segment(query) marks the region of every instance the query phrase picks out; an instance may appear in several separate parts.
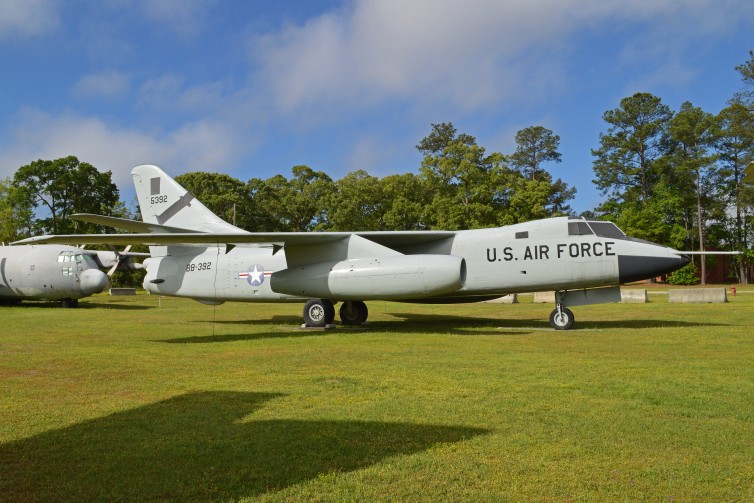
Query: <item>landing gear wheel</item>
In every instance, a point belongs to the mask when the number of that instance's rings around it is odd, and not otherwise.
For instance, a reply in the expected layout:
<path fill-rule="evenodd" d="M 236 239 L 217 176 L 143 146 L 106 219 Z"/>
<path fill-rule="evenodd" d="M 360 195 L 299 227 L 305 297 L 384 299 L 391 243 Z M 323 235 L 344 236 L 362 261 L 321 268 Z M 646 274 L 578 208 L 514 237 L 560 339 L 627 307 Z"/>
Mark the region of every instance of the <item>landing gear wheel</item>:
<path fill-rule="evenodd" d="M 572 311 L 564 307 L 559 310 L 557 308 L 553 310 L 550 316 L 550 326 L 556 330 L 568 330 L 572 328 L 575 319 Z"/>
<path fill-rule="evenodd" d="M 333 303 L 326 299 L 310 299 L 305 303 L 303 316 L 305 325 L 308 327 L 316 327 L 320 328 L 332 323 L 333 323 L 335 316 L 335 309 Z"/>
<path fill-rule="evenodd" d="M 66 308 L 76 308 L 78 305 L 78 299 L 64 299 L 62 300 L 61 301 L 61 307 Z"/>
<path fill-rule="evenodd" d="M 366 304 L 362 301 L 345 301 L 342 305 L 339 312 L 341 320 L 345 325 L 360 325 L 364 323 L 368 316 L 368 310 Z"/>

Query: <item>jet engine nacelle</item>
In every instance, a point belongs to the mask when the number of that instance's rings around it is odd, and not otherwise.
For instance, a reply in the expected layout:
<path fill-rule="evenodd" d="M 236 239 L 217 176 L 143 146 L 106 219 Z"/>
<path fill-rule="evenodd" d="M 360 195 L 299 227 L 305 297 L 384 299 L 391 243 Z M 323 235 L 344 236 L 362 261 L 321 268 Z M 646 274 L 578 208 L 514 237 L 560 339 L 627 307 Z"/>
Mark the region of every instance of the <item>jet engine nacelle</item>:
<path fill-rule="evenodd" d="M 271 289 L 277 293 L 314 298 L 326 298 L 336 300 L 410 299 L 428 297 L 450 293 L 464 286 L 466 278 L 466 267 L 464 258 L 447 255 L 403 255 L 368 258 L 352 259 L 337 262 L 325 262 L 289 268 L 274 273 L 271 278 Z"/>

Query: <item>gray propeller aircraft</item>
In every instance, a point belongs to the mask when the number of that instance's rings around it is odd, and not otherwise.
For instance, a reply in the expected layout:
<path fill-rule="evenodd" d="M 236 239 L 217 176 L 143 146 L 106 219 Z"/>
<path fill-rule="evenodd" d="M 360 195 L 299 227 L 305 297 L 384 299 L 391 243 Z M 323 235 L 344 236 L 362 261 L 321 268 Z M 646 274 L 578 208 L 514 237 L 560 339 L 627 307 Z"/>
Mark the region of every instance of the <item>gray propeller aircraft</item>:
<path fill-rule="evenodd" d="M 553 329 L 571 329 L 575 318 L 569 306 L 620 301 L 619 284 L 656 277 L 674 271 L 691 261 L 688 255 L 676 250 L 626 236 L 614 223 L 562 217 L 550 218 L 496 228 L 456 231 L 316 232 L 250 233 L 221 220 L 157 166 L 143 165 L 131 170 L 142 214 L 142 222 L 88 214 L 74 216 L 80 220 L 131 231 L 133 234 L 105 234 L 42 236 L 21 241 L 27 243 L 111 244 L 149 244 L 151 256 L 144 263 L 147 272 L 143 287 L 152 294 L 192 298 L 206 304 L 220 304 L 226 301 L 269 302 L 304 302 L 304 323 L 313 328 L 334 323 L 336 302 L 341 302 L 340 317 L 344 324 L 360 325 L 368 319 L 367 300 L 384 300 L 433 303 L 475 302 L 517 292 L 556 291 L 556 305 L 549 318 Z"/>
<path fill-rule="evenodd" d="M 147 253 L 131 253 L 128 246 L 123 252 L 116 251 L 86 250 L 72 246 L 45 244 L 28 246 L 0 246 L 0 304 L 16 304 L 24 300 L 36 300 L 59 301 L 63 307 L 77 307 L 78 299 L 102 292 L 108 285 L 108 279 L 116 270 L 130 272 L 143 268 L 143 265 L 132 261 L 132 257 L 149 257 Z M 107 274 L 103 273 L 100 269 L 108 269 Z"/>
<path fill-rule="evenodd" d="M 17 303 L 23 300 L 39 300 L 60 301 L 63 307 L 77 307 L 78 299 L 102 292 L 108 286 L 108 276 L 99 268 L 111 261 L 109 255 L 114 252 L 96 252 L 70 246 L 50 245 L 34 245 L 30 246 L 0 246 L 0 303 L 5 304 Z M 98 253 L 103 253 L 105 264 L 101 262 Z M 117 268 L 118 264 L 116 259 L 111 268 Z"/>

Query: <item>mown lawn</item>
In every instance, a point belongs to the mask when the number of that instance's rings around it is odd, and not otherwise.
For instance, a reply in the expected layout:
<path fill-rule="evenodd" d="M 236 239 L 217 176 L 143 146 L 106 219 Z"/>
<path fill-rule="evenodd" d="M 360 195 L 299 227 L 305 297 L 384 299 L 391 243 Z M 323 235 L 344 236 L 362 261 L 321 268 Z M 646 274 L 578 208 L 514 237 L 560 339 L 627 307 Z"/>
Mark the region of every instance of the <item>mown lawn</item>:
<path fill-rule="evenodd" d="M 190 301 L 146 296 L 112 298 L 104 295 L 82 300 L 80 309 L 67 310 L 40 303 L 0 308 L 0 501 L 159 501 L 314 500 L 491 501 L 754 501 L 754 291 L 744 291 L 725 304 L 669 305 L 663 295 L 652 295 L 650 304 L 575 307 L 576 330 L 556 333 L 547 325 L 551 304 L 432 306 L 370 302 L 370 326 L 360 330 L 302 331 L 298 304 L 226 304 L 215 308 Z"/>

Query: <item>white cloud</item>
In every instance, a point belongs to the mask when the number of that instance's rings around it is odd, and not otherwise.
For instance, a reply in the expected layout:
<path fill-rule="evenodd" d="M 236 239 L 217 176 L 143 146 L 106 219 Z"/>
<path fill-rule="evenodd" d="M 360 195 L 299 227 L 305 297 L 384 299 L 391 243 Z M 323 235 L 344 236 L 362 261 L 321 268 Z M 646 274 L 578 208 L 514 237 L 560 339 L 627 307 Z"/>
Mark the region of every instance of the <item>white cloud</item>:
<path fill-rule="evenodd" d="M 0 37 L 10 35 L 36 36 L 41 35 L 54 28 L 59 24 L 59 9 L 63 4 L 54 0 L 0 0 Z"/>
<path fill-rule="evenodd" d="M 233 101 L 224 94 L 224 86 L 219 82 L 206 83 L 201 85 L 187 86 L 183 77 L 173 74 L 167 74 L 162 76 L 148 80 L 139 88 L 140 96 L 139 100 L 140 104 L 158 110 L 167 110 L 194 113 L 214 113 L 228 106 L 228 103 Z"/>
<path fill-rule="evenodd" d="M 81 161 L 90 163 L 101 171 L 112 170 L 114 182 L 122 189 L 131 186 L 130 171 L 134 166 L 146 163 L 157 164 L 176 174 L 191 170 L 225 170 L 226 165 L 234 165 L 240 154 L 239 147 L 242 143 L 233 130 L 224 124 L 209 120 L 200 120 L 183 126 L 165 134 L 156 134 L 147 127 L 141 129 L 116 127 L 96 118 L 67 114 L 56 116 L 28 110 L 23 112 L 13 131 L 6 132 L 4 136 L 11 139 L 0 151 L 0 177 L 12 176 L 18 167 L 38 159 L 52 159 L 73 155 Z"/>
<path fill-rule="evenodd" d="M 726 24 L 753 17 L 754 4 L 743 0 L 699 0 L 680 3 L 674 0 L 645 0 L 626 3 L 621 0 L 585 0 L 570 2 L 558 0 L 481 0 L 462 2 L 455 0 L 357 0 L 343 8 L 311 19 L 302 25 L 288 25 L 278 32 L 255 38 L 252 58 L 260 69 L 260 81 L 277 109 L 294 115 L 311 108 L 320 110 L 346 107 L 373 106 L 389 100 L 404 99 L 420 106 L 425 103 L 451 107 L 462 112 L 479 110 L 488 106 L 545 96 L 562 88 L 569 52 L 577 48 L 582 31 L 602 33 L 609 38 L 614 31 L 631 41 L 641 50 L 647 47 L 637 36 L 649 32 L 665 38 L 664 49 L 655 51 L 647 66 L 669 66 L 682 71 L 676 58 L 695 37 L 724 33 Z"/>
<path fill-rule="evenodd" d="M 347 156 L 345 160 L 345 165 L 348 166 L 348 171 L 353 171 L 362 169 L 376 176 L 383 175 L 376 168 L 383 165 L 398 154 L 400 148 L 392 143 L 386 138 L 371 135 L 358 138 L 348 148 Z M 401 168 L 396 165 L 396 169 Z"/>
<path fill-rule="evenodd" d="M 129 79 L 125 74 L 115 71 L 107 71 L 100 73 L 87 75 L 81 78 L 73 87 L 72 93 L 79 98 L 114 98 L 121 97 L 128 92 L 129 86 Z"/>
<path fill-rule="evenodd" d="M 192 37 L 202 30 L 206 10 L 215 2 L 211 0 L 144 0 L 137 3 L 140 9 L 150 21 L 160 24 L 178 35 L 185 37 Z"/>

